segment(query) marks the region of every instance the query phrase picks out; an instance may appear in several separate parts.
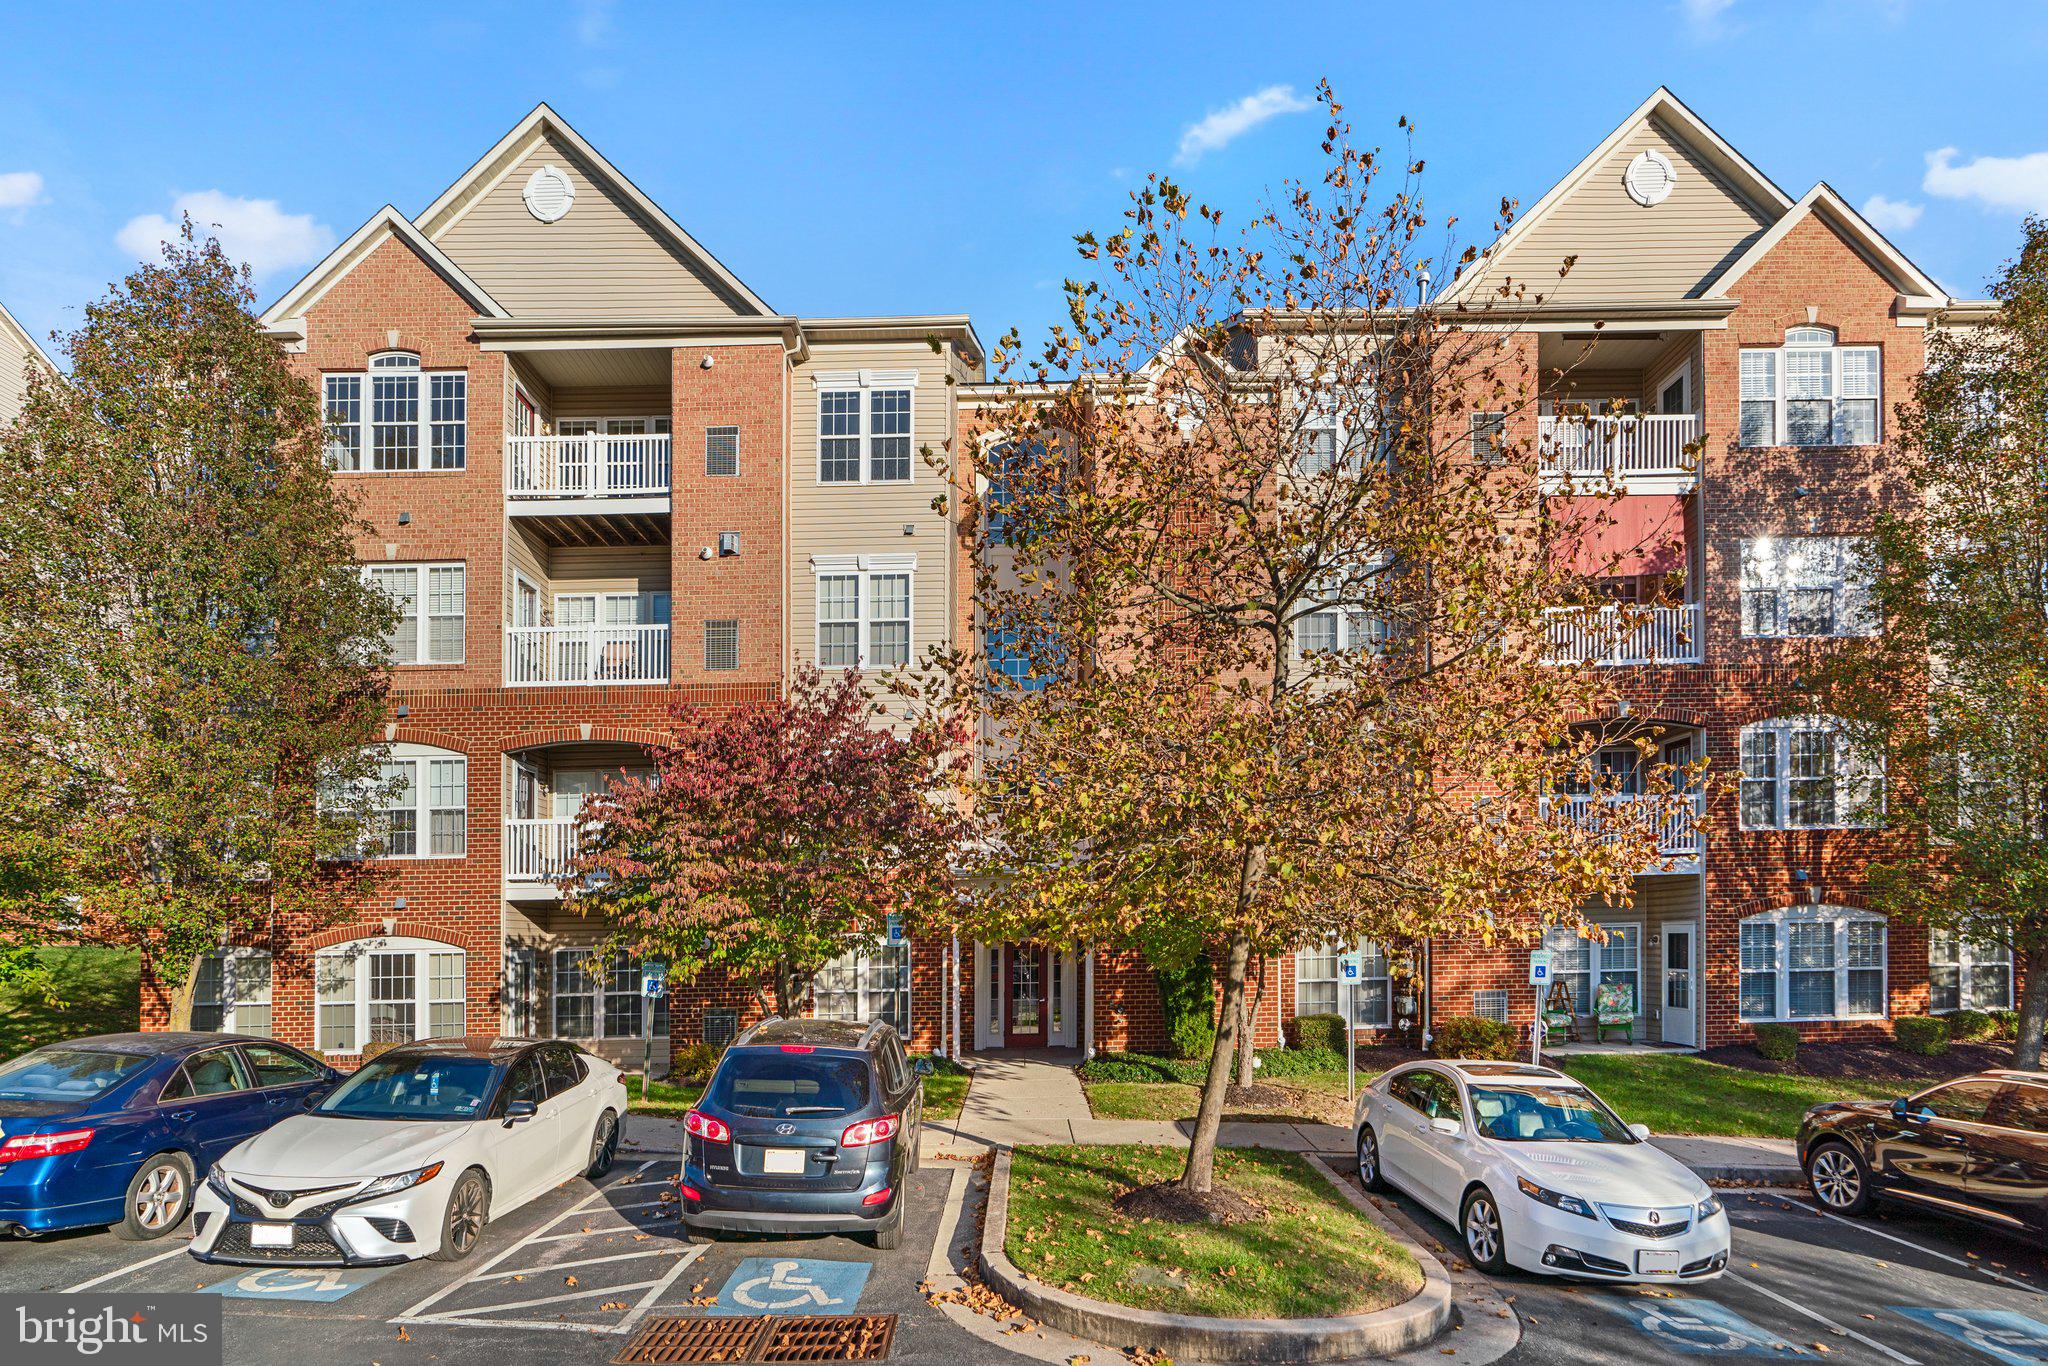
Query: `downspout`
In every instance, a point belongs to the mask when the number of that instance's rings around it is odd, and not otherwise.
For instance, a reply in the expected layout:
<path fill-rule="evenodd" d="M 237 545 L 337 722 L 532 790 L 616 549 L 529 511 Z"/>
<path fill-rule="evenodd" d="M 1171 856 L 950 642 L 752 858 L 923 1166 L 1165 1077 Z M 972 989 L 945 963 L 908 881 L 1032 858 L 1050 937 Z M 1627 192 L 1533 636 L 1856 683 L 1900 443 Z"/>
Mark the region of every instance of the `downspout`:
<path fill-rule="evenodd" d="M 949 963 L 950 988 L 948 994 L 947 1009 L 948 1031 L 950 1043 L 949 1057 L 955 1062 L 959 1062 L 962 1051 L 960 1044 L 960 966 L 959 939 L 956 932 L 951 939 Z"/>
<path fill-rule="evenodd" d="M 1083 973 L 1085 1001 L 1083 1016 L 1083 1046 L 1084 1060 L 1091 1059 L 1095 1056 L 1095 992 L 1094 985 L 1095 951 L 1091 947 L 1085 955 Z"/>
<path fill-rule="evenodd" d="M 1427 937 L 1423 940 L 1423 965 L 1421 998 L 1420 1041 L 1423 1051 L 1427 1052 L 1433 1037 L 1431 1025 L 1433 996 L 1433 940 Z"/>

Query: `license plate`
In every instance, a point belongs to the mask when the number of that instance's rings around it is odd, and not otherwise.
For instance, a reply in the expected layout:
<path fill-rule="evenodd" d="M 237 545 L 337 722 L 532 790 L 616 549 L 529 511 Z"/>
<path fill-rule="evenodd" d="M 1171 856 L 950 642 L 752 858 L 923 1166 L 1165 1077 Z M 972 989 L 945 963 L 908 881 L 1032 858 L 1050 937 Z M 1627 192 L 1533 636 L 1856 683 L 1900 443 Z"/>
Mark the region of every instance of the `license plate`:
<path fill-rule="evenodd" d="M 293 1246 L 293 1226 L 289 1224 L 256 1223 L 251 1226 L 250 1241 L 252 1247 L 277 1248 L 289 1248 Z"/>
<path fill-rule="evenodd" d="M 767 1174 L 802 1174 L 806 1170 L 808 1153 L 805 1149 L 765 1148 L 763 1152 L 763 1172 Z"/>
<path fill-rule="evenodd" d="M 1638 1274 L 1673 1275 L 1678 1273 L 1681 1265 L 1680 1254 L 1674 1251 L 1639 1251 L 1636 1256 Z"/>

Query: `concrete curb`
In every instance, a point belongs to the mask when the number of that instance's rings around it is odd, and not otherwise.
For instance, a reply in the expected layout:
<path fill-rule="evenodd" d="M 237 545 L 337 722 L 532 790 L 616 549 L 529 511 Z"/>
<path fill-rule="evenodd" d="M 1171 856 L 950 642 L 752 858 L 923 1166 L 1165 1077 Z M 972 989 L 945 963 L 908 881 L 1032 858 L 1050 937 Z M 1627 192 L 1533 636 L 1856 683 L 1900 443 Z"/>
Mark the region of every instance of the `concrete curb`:
<path fill-rule="evenodd" d="M 980 1265 L 985 1280 L 1007 1300 L 1062 1331 L 1121 1348 L 1141 1348 L 1175 1357 L 1220 1362 L 1323 1362 L 1392 1355 L 1424 1344 L 1448 1327 L 1453 1315 L 1450 1281 L 1443 1265 L 1422 1246 L 1367 1208 L 1363 1212 L 1414 1256 L 1426 1277 L 1422 1291 L 1404 1304 L 1364 1314 L 1293 1320 L 1221 1319 L 1140 1310 L 1085 1297 L 1032 1280 L 1011 1263 L 1004 1249 L 1012 1152 L 1006 1147 L 996 1155 L 980 1246 Z M 1325 1164 L 1313 1162 L 1326 1177 L 1336 1181 Z"/>

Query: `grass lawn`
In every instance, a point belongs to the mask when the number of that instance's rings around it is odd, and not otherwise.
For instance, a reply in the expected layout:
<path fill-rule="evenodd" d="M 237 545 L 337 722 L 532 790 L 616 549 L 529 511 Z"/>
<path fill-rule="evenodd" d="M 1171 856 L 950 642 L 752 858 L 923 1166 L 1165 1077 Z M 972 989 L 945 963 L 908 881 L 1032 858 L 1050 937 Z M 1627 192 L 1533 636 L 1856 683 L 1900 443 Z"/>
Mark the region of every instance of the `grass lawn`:
<path fill-rule="evenodd" d="M 1284 1318 L 1367 1312 L 1404 1302 L 1422 1288 L 1422 1272 L 1409 1253 L 1353 1208 L 1299 1155 L 1276 1151 L 1220 1148 L 1216 1158 L 1217 1183 L 1264 1206 L 1264 1217 L 1230 1225 L 1179 1224 L 1126 1218 L 1113 1208 L 1114 1198 L 1131 1187 L 1177 1177 L 1185 1154 L 1169 1147 L 1018 1147 L 1013 1159 L 1005 1251 L 1023 1272 L 1045 1283 L 1134 1308 L 1217 1317 Z"/>
<path fill-rule="evenodd" d="M 90 947 L 42 949 L 40 957 L 56 982 L 59 999 L 55 1004 L 37 994 L 0 986 L 0 1061 L 47 1043 L 90 1035 L 128 1031 L 139 1028 L 139 960 L 135 951 Z"/>
<path fill-rule="evenodd" d="M 1296 1074 L 1259 1083 L 1288 1093 L 1285 1103 L 1255 1106 L 1227 1105 L 1226 1120 L 1345 1123 L 1348 1113 L 1345 1072 Z M 1198 1086 L 1172 1082 L 1088 1082 L 1083 1085 L 1094 1117 L 1109 1119 L 1192 1120 L 1200 1103 Z M 1358 1083 L 1363 1086 L 1376 1072 L 1360 1068 Z"/>
<path fill-rule="evenodd" d="M 1722 1135 L 1791 1138 L 1808 1106 L 1834 1100 L 1888 1099 L 1923 1088 L 1925 1084 L 1893 1077 L 1796 1075 L 1750 1071 L 1683 1055 L 1584 1055 L 1546 1059 L 1593 1088 L 1629 1123 L 1644 1123 L 1660 1134 Z"/>
<path fill-rule="evenodd" d="M 971 1081 L 971 1072 L 948 1063 L 942 1066 L 951 1070 L 936 1070 L 923 1079 L 924 1115 L 927 1120 L 952 1120 L 960 1114 Z"/>

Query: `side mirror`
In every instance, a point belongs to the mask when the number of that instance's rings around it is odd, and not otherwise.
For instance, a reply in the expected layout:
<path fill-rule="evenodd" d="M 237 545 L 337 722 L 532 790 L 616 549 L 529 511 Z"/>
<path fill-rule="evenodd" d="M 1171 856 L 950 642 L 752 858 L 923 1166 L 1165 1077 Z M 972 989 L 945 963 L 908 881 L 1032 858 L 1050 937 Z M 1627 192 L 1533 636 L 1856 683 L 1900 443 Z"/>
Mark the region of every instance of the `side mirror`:
<path fill-rule="evenodd" d="M 1638 1123 L 1628 1125 L 1629 1131 L 1638 1142 L 1646 1142 L 1650 1139 L 1651 1133 L 1650 1127 L 1646 1124 Z"/>
<path fill-rule="evenodd" d="M 1435 1132 L 1450 1137 L 1462 1137 L 1462 1125 L 1460 1121 L 1449 1117 L 1435 1117 L 1430 1120 L 1430 1126 Z"/>
<path fill-rule="evenodd" d="M 533 1118 L 537 1113 L 537 1103 L 526 1100 L 515 1100 L 508 1104 L 504 1113 L 504 1118 L 507 1125 Z"/>
<path fill-rule="evenodd" d="M 302 1109 L 309 1111 L 313 1110 L 325 1097 L 327 1093 L 324 1089 L 319 1091 L 311 1092 L 303 1096 L 300 1103 Z"/>

